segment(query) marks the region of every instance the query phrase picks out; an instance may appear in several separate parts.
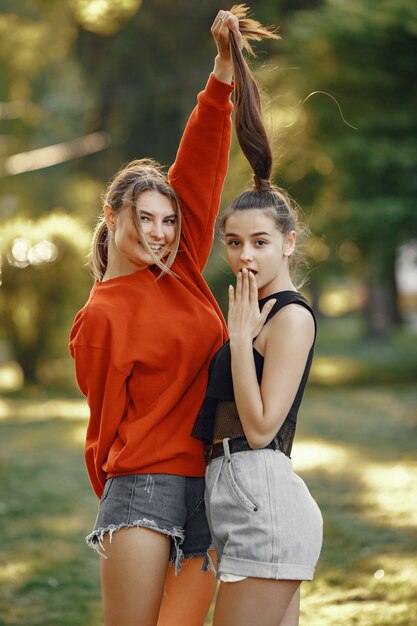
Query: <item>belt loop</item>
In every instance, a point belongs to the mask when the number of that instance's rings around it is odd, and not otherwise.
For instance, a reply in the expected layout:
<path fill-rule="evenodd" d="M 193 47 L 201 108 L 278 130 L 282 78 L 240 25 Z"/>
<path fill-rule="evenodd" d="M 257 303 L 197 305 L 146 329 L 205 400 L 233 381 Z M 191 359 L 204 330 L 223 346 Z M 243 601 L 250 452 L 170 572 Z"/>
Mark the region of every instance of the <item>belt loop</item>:
<path fill-rule="evenodd" d="M 229 437 L 225 437 L 227 438 L 224 438 L 222 443 L 223 443 L 224 454 L 226 462 L 231 462 L 231 455 L 230 451 L 229 442 L 230 438 Z"/>

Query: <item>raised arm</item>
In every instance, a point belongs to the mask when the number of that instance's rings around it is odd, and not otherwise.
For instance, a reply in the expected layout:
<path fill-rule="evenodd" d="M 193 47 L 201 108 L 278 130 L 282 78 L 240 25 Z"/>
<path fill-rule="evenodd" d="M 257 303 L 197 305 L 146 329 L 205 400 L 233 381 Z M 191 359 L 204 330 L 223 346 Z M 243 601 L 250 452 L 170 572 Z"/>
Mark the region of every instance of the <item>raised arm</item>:
<path fill-rule="evenodd" d="M 215 61 L 213 72 L 210 76 L 205 89 L 198 96 L 198 102 L 189 119 L 178 150 L 175 162 L 168 173 L 169 180 L 181 199 L 184 219 L 183 231 L 186 244 L 194 254 L 203 270 L 211 249 L 214 232 L 214 224 L 218 213 L 222 188 L 227 171 L 231 134 L 231 118 L 232 104 L 229 98 L 233 88 L 231 83 L 233 72 L 230 54 L 229 29 L 234 31 L 239 41 L 238 20 L 230 12 L 220 11 L 215 20 L 211 30 L 218 51 Z"/>

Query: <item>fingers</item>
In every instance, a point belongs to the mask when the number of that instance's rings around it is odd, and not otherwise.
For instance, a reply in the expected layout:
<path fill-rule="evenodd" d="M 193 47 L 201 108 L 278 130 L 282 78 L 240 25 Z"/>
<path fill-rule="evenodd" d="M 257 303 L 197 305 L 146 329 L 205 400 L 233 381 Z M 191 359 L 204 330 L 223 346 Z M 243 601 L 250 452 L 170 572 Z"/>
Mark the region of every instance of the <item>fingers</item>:
<path fill-rule="evenodd" d="M 254 303 L 258 304 L 258 290 L 256 281 L 255 276 L 251 271 L 248 272 L 249 278 L 249 299 L 252 305 Z"/>
<path fill-rule="evenodd" d="M 228 290 L 229 309 L 229 311 L 232 309 L 235 303 L 234 289 L 232 285 L 229 285 Z"/>
<path fill-rule="evenodd" d="M 230 11 L 220 11 L 219 12 L 215 19 L 211 28 L 212 35 L 216 42 L 220 56 L 229 57 L 229 45 L 230 47 L 229 31 L 233 32 L 240 47 L 241 47 L 241 35 L 239 29 L 239 21 Z"/>
<path fill-rule="evenodd" d="M 239 271 L 237 275 L 236 284 L 236 302 L 241 303 L 242 297 L 242 288 L 243 280 L 242 271 Z"/>
<path fill-rule="evenodd" d="M 215 19 L 211 28 L 212 33 L 215 29 L 219 30 L 223 28 L 226 33 L 229 30 L 233 31 L 236 35 L 240 34 L 239 27 L 239 22 L 236 16 L 235 16 L 229 11 L 220 10 Z"/>
<path fill-rule="evenodd" d="M 211 32 L 214 38 L 217 40 L 220 31 L 224 24 L 224 22 L 226 18 L 226 11 L 220 10 L 213 22 L 211 29 Z"/>
<path fill-rule="evenodd" d="M 247 269 L 243 268 L 241 273 L 242 275 L 242 298 L 245 303 L 250 301 L 249 295 L 250 297 L 249 278 L 249 273 Z"/>
<path fill-rule="evenodd" d="M 258 300 L 258 290 L 257 286 L 256 279 L 253 273 L 244 268 L 237 273 L 236 291 L 236 296 L 241 300 L 249 302 L 251 304 L 257 304 Z"/>

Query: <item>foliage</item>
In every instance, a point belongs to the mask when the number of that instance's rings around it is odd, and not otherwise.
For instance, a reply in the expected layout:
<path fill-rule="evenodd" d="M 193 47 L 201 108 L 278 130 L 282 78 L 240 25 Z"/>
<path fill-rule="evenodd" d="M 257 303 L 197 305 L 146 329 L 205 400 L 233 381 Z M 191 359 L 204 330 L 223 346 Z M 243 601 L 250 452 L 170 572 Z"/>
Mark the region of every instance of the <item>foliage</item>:
<path fill-rule="evenodd" d="M 396 297 L 394 281 L 396 252 L 400 244 L 408 241 L 417 230 L 417 179 L 415 166 L 417 159 L 416 130 L 417 87 L 414 78 L 414 59 L 417 53 L 417 7 L 407 0 L 394 1 L 354 0 L 348 3 L 337 0 L 325 0 L 319 7 L 294 14 L 288 27 L 287 51 L 289 59 L 301 69 L 291 74 L 291 79 L 302 97 L 317 90 L 325 92 L 338 101 L 349 121 L 357 127 L 356 131 L 343 124 L 338 108 L 331 99 L 318 94 L 303 105 L 307 112 L 307 143 L 302 147 L 310 153 L 299 170 L 303 203 L 310 208 L 311 222 L 315 233 L 325 238 L 325 243 L 339 261 L 360 272 L 367 279 L 372 303 L 372 289 L 394 289 L 391 297 Z M 384 303 L 380 298 L 376 303 L 382 307 Z"/>
<path fill-rule="evenodd" d="M 81 223 L 68 215 L 57 212 L 38 220 L 29 220 L 22 217 L 11 220 L 5 224 L 2 230 L 2 242 L 4 255 L 7 262 L 3 264 L 2 284 L 0 291 L 0 318 L 15 359 L 22 365 L 27 383 L 37 381 L 39 364 L 43 361 L 67 353 L 68 334 L 72 318 L 85 299 L 91 280 L 83 266 L 90 239 L 89 234 Z"/>
<path fill-rule="evenodd" d="M 0 0 L 0 69 L 3 79 L 0 85 L 0 218 L 4 221 L 39 219 L 60 210 L 77 218 L 91 230 L 100 206 L 100 195 L 106 182 L 122 163 L 134 157 L 150 156 L 168 165 L 173 160 L 184 123 L 211 68 L 215 49 L 208 30 L 222 0 L 201 0 L 197 9 L 186 0 L 113 1 L 75 0 Z M 287 187 L 304 209 L 313 232 L 307 248 L 315 266 L 310 279 L 312 293 L 334 273 L 344 273 L 368 280 L 370 296 L 380 286 L 395 296 L 395 257 L 398 246 L 417 230 L 415 204 L 417 194 L 415 129 L 416 90 L 413 62 L 416 52 L 416 7 L 408 0 L 313 0 L 254 0 L 250 7 L 261 22 L 279 25 L 284 41 L 260 46 L 259 79 L 269 97 L 266 117 L 277 151 L 277 181 Z M 104 151 L 50 167 L 6 177 L 8 157 L 75 139 L 96 131 L 106 132 L 112 142 Z M 247 184 L 249 169 L 235 141 L 224 196 L 225 205 Z M 213 257 L 207 275 L 219 298 L 223 297 L 224 285 L 229 279 L 222 263 Z M 83 275 L 81 291 L 62 301 L 62 316 L 69 319 L 85 293 L 88 275 Z M 359 129 L 355 131 L 343 124 L 335 103 L 320 94 L 297 106 L 311 91 L 322 90 L 337 98 L 347 119 Z M 25 283 L 23 275 L 46 278 L 46 269 L 13 269 L 5 261 L 2 273 L 15 272 L 16 284 Z M 68 249 L 68 267 L 73 263 L 73 276 L 81 276 L 83 263 Z M 44 333 L 56 334 L 54 328 L 47 329 L 48 316 L 44 316 Z M 43 345 L 59 344 L 44 334 Z M 379 300 L 370 298 L 370 302 L 382 312 Z M 16 232 L 15 237 L 26 238 L 26 232 Z"/>

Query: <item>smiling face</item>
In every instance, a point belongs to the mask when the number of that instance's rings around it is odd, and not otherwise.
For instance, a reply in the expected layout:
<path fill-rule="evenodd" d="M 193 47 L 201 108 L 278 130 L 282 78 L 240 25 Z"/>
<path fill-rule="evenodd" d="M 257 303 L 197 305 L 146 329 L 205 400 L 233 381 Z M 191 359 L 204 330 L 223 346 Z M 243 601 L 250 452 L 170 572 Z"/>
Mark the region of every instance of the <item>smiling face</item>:
<path fill-rule="evenodd" d="M 163 260 L 174 247 L 177 233 L 177 216 L 171 200 L 166 196 L 156 191 L 148 190 L 139 195 L 136 205 L 137 218 L 141 228 L 141 236 L 137 231 L 130 206 L 126 205 L 116 212 L 107 204 L 104 208 L 105 218 L 110 233 L 108 267 L 107 276 L 111 277 L 127 275 L 155 264 L 155 260 L 144 245 L 143 240 L 148 244 L 154 254 L 159 260 Z"/>
<path fill-rule="evenodd" d="M 243 268 L 253 271 L 256 279 L 259 298 L 284 290 L 296 290 L 289 276 L 288 259 L 294 250 L 296 236 L 295 231 L 291 231 L 286 237 L 279 231 L 273 217 L 268 210 L 254 209 L 236 210 L 228 216 L 224 226 L 227 259 L 235 276 Z"/>

